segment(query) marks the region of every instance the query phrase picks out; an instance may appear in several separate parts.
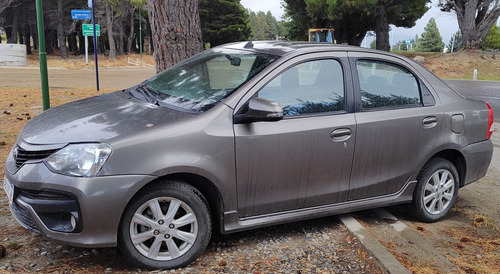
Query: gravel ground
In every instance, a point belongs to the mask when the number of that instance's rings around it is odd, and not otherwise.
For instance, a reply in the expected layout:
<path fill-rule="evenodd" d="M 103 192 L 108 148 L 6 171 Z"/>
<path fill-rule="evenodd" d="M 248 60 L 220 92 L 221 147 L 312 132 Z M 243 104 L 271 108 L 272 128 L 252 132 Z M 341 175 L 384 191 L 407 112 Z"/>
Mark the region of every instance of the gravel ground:
<path fill-rule="evenodd" d="M 156 271 L 154 272 L 197 273 L 201 272 L 206 273 L 264 273 L 268 272 L 291 273 L 383 273 L 384 271 L 379 264 L 347 230 L 335 217 L 330 217 L 295 223 L 227 235 L 214 235 L 208 248 L 198 260 L 186 268 L 173 271 Z M 0 271 L 23 272 L 67 273 L 80 272 L 144 272 L 127 261 L 117 248 L 91 249 L 77 248 L 61 245 L 46 240 L 40 236 L 23 229 L 12 220 L 12 216 L 3 210 L 0 215 L 2 224 L 9 223 L 2 226 L 0 245 L 7 246 L 7 256 L 0 259 Z M 1 204 L 5 205 L 5 196 L 0 196 Z"/>

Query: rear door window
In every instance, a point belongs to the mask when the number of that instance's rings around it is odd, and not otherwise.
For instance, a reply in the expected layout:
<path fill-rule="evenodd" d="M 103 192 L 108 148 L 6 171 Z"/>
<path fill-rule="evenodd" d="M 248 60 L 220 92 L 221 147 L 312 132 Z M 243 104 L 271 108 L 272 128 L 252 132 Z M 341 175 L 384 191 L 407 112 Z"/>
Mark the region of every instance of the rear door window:
<path fill-rule="evenodd" d="M 357 60 L 356 65 L 359 78 L 361 92 L 362 108 L 368 110 L 382 108 L 402 108 L 422 106 L 421 95 L 417 78 L 405 68 L 399 65 L 376 60 Z"/>

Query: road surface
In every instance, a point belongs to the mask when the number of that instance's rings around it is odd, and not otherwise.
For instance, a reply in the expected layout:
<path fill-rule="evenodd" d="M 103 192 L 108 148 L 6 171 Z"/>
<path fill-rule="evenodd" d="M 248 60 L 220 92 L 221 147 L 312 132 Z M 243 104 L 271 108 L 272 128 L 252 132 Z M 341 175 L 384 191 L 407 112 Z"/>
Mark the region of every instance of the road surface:
<path fill-rule="evenodd" d="M 100 88 L 107 88 L 119 90 L 133 86 L 155 75 L 156 71 L 153 67 L 133 67 L 129 68 L 99 68 L 99 76 Z M 92 69 L 81 69 L 77 70 L 61 68 L 48 68 L 49 84 L 49 88 L 89 88 L 96 87 L 95 71 Z M 36 87 L 40 88 L 41 84 L 40 72 L 38 67 L 30 67 L 0 67 L 0 73 L 1 85 L 5 87 Z"/>
<path fill-rule="evenodd" d="M 444 80 L 447 84 L 461 94 L 466 97 L 482 100 L 488 102 L 491 106 L 494 112 L 495 121 L 500 121 L 500 81 L 484 81 L 462 80 Z"/>

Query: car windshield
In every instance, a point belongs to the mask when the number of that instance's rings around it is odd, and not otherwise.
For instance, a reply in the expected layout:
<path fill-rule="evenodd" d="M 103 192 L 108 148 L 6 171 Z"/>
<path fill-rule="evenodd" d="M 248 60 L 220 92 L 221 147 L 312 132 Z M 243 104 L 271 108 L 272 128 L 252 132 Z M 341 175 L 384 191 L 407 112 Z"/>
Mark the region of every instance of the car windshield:
<path fill-rule="evenodd" d="M 280 56 L 271 55 L 241 50 L 215 48 L 203 52 L 181 63 L 166 70 L 129 91 L 132 95 L 140 99 L 163 106 L 194 112 L 201 112 L 209 109 L 222 100 L 231 94 L 240 86 L 268 66 Z"/>

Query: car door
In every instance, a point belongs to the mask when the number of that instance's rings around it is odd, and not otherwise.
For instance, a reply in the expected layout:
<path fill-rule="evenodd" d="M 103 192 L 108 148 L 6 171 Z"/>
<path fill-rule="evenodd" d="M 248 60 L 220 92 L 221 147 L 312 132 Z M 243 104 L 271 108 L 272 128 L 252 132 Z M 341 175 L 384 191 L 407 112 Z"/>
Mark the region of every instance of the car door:
<path fill-rule="evenodd" d="M 355 200 L 391 194 L 398 192 L 408 183 L 411 176 L 419 172 L 417 168 L 434 146 L 443 122 L 443 111 L 423 81 L 408 65 L 396 58 L 385 56 L 383 60 L 377 59 L 373 54 L 348 52 L 355 75 L 354 85 L 357 104 L 356 120 L 357 124 L 357 134 L 350 187 L 349 200 Z"/>
<path fill-rule="evenodd" d="M 313 54 L 299 57 L 284 63 L 276 70 L 262 79 L 250 92 L 255 96 L 274 101 L 284 108 L 284 118 L 276 122 L 257 122 L 234 125 L 236 154 L 238 210 L 240 218 L 322 205 L 346 201 L 349 188 L 349 181 L 356 131 L 354 115 L 348 111 L 349 102 L 352 98 L 350 70 L 344 53 L 332 54 Z"/>

